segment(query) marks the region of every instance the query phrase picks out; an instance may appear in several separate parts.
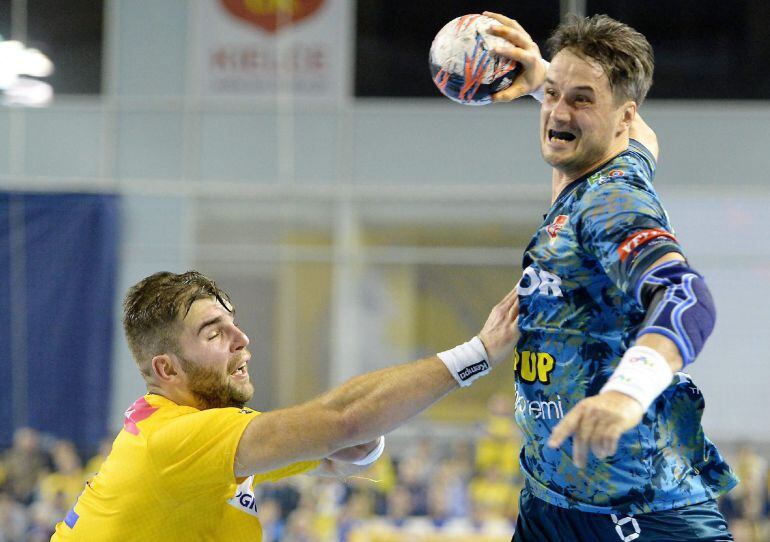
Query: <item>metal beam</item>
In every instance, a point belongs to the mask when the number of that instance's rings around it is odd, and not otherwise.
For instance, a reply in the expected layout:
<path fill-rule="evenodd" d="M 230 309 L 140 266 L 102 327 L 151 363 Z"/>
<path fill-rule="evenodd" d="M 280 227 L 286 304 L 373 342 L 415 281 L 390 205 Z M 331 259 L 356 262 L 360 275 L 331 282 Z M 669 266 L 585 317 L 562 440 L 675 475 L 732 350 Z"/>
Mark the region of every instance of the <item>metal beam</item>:
<path fill-rule="evenodd" d="M 560 4 L 560 8 L 561 20 L 564 21 L 569 14 L 574 14 L 582 17 L 586 17 L 586 0 L 561 0 Z"/>

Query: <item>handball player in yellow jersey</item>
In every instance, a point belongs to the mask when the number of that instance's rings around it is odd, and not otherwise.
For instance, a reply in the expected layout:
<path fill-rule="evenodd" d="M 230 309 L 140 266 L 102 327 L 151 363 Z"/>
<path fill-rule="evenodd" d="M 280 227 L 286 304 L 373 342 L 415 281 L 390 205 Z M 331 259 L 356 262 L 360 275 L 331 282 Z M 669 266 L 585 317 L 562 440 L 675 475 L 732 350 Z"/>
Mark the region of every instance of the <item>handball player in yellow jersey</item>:
<path fill-rule="evenodd" d="M 483 375 L 512 352 L 517 336 L 518 301 L 514 290 L 495 306 L 479 335 L 466 343 L 428 358 L 362 375 L 304 404 L 262 414 L 244 407 L 254 394 L 247 366 L 251 358 L 248 336 L 234 322 L 235 310 L 228 297 L 213 281 L 194 271 L 182 274 L 156 273 L 132 287 L 125 298 L 123 321 L 127 341 L 149 391 L 126 411 L 123 426 L 107 459 L 62 522 L 57 525 L 52 541 L 127 542 L 261 541 L 261 529 L 253 489 L 256 484 L 304 472 L 345 477 L 365 468 L 380 456 L 384 443 L 382 436 L 453 390 Z"/>

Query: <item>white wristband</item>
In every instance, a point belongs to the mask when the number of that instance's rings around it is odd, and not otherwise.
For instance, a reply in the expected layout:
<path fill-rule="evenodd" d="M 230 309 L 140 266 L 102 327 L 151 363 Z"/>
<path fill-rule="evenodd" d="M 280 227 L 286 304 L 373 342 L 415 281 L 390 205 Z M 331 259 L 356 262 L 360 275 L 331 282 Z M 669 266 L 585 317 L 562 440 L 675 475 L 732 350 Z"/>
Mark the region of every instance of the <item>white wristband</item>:
<path fill-rule="evenodd" d="M 488 374 L 491 369 L 486 351 L 482 341 L 476 336 L 471 340 L 452 349 L 436 354 L 438 356 L 461 387 L 467 387 L 477 379 L 482 376 Z"/>
<path fill-rule="evenodd" d="M 605 385 L 601 388 L 600 393 L 604 393 L 608 391 L 617 391 L 636 399 L 646 411 L 652 403 L 670 384 L 673 377 L 673 372 L 664 357 L 654 349 L 644 346 L 633 346 L 626 351 L 618 366 Z"/>
<path fill-rule="evenodd" d="M 539 86 L 539 87 L 528 94 L 541 103 L 544 101 L 544 85 Z M 541 58 L 541 63 L 545 66 L 546 73 L 551 63 Z"/>
<path fill-rule="evenodd" d="M 382 454 L 384 450 L 385 446 L 385 441 L 384 436 L 380 436 L 378 440 L 378 445 L 363 458 L 359 460 L 354 461 L 350 461 L 350 463 L 360 466 L 366 466 L 371 464 L 378 460 Z"/>

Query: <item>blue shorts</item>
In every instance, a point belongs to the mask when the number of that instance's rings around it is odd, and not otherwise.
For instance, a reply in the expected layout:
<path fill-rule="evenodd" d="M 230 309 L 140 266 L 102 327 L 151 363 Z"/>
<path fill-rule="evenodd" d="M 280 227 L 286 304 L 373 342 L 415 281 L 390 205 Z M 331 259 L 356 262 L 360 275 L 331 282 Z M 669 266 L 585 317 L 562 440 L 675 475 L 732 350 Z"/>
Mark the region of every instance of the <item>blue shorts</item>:
<path fill-rule="evenodd" d="M 727 523 L 713 500 L 694 505 L 646 514 L 622 515 L 590 513 L 555 506 L 535 497 L 525 488 L 521 491 L 519 514 L 512 542 L 696 542 L 718 542 L 735 540 L 728 530 Z"/>

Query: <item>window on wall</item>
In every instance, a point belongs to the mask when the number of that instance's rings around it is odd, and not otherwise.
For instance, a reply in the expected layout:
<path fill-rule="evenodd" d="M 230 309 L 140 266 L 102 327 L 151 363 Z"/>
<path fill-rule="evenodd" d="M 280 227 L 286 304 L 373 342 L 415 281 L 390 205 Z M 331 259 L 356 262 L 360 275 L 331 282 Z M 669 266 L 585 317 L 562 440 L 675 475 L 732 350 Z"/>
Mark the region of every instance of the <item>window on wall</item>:
<path fill-rule="evenodd" d="M 11 0 L 0 0 L 0 35 L 4 39 L 10 39 L 11 29 L 10 6 Z"/>
<path fill-rule="evenodd" d="M 682 0 L 675 2 L 668 0 L 586 0 L 586 14 L 605 13 L 636 28 L 647 36 L 655 51 L 656 73 L 650 97 L 666 99 L 770 99 L 770 33 L 766 30 L 770 17 L 770 3 L 766 0 Z M 433 36 L 449 20 L 475 10 L 487 9 L 508 15 L 520 21 L 545 53 L 545 41 L 559 22 L 561 1 L 518 2 L 490 1 L 480 5 L 466 1 L 450 0 L 431 4 L 429 9 L 421 2 L 393 2 L 385 0 L 360 0 L 356 5 L 357 36 L 356 45 L 355 92 L 357 97 L 439 97 L 428 70 L 428 52 Z"/>
<path fill-rule="evenodd" d="M 770 4 L 765 0 L 736 0 L 729 2 L 718 0 L 682 0 L 675 2 L 664 0 L 647 0 L 643 2 L 627 0 L 587 0 L 587 13 L 605 13 L 632 26 L 647 36 L 654 50 L 656 63 L 655 81 L 650 93 L 651 98 L 701 99 L 770 99 L 770 33 L 766 30 L 770 17 Z"/>
<path fill-rule="evenodd" d="M 54 72 L 43 80 L 53 86 L 54 94 L 97 94 L 101 93 L 104 20 L 104 0 L 27 0 L 23 3 L 10 0 L 0 0 L 0 32 L 5 40 L 26 34 L 25 43 L 28 47 L 38 49 L 54 63 Z M 13 25 L 18 19 L 13 9 L 25 10 L 26 14 L 26 29 L 13 29 Z"/>
<path fill-rule="evenodd" d="M 541 47 L 550 30 L 559 23 L 559 0 L 543 0 L 513 4 L 508 1 L 493 0 L 482 3 L 454 0 L 428 3 L 419 1 L 409 2 L 395 2 L 387 0 L 361 0 L 356 3 L 357 38 L 356 42 L 355 95 L 361 97 L 430 97 L 439 95 L 431 79 L 428 64 L 429 49 L 434 36 L 447 22 L 459 16 L 484 10 L 505 14 L 517 18 Z"/>

